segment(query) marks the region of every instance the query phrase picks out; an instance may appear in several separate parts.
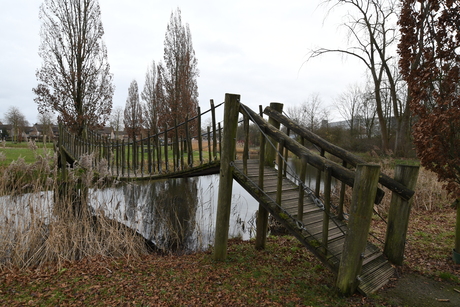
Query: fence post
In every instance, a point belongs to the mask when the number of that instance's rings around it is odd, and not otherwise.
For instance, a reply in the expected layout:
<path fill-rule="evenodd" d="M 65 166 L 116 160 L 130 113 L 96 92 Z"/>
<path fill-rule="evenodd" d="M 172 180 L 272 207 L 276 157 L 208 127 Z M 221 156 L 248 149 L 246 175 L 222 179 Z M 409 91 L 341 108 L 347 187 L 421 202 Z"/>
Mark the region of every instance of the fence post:
<path fill-rule="evenodd" d="M 408 201 L 403 200 L 397 193 L 392 193 L 391 201 L 389 211 L 384 253 L 387 256 L 389 261 L 397 265 L 402 265 L 404 256 L 404 252 L 410 212 L 412 203 L 412 199 Z M 395 180 L 412 190 L 414 190 L 417 181 L 419 170 L 419 166 L 403 165 L 397 165 L 395 169 Z"/>
<path fill-rule="evenodd" d="M 256 227 L 256 234 L 255 249 L 260 250 L 265 249 L 266 244 L 266 240 L 268 228 L 268 218 L 269 212 L 263 206 L 260 202 L 257 214 Z M 259 162 L 259 187 L 262 191 L 264 188 L 264 168 L 266 139 L 263 130 L 260 137 Z"/>
<path fill-rule="evenodd" d="M 363 257 L 367 241 L 372 215 L 373 206 L 377 190 L 377 186 L 380 173 L 380 165 L 358 164 L 356 168 L 350 213 L 350 217 L 339 268 L 338 272 L 336 285 L 339 291 L 345 295 L 350 295 L 354 293 L 358 285 L 357 281 L 357 277 L 361 270 Z"/>
<path fill-rule="evenodd" d="M 298 206 L 297 219 L 301 222 L 303 222 L 304 199 L 305 192 L 303 183 L 304 185 L 306 177 L 306 172 L 308 161 L 308 157 L 304 154 L 301 158 L 301 167 L 300 178 L 299 178 L 301 182 L 299 182 L 299 195 Z"/>
<path fill-rule="evenodd" d="M 265 161 L 266 165 L 271 166 L 273 167 L 276 156 L 277 147 L 277 143 L 273 138 L 269 137 L 269 139 L 272 144 L 267 144 L 266 149 Z M 283 104 L 281 103 L 272 102 L 271 104 L 270 102 L 270 107 L 280 113 L 282 113 L 283 108 Z M 270 117 L 269 120 L 269 124 L 273 125 L 275 128 L 279 129 L 280 127 L 280 123 L 274 119 Z"/>
<path fill-rule="evenodd" d="M 229 225 L 231 206 L 231 202 L 233 179 L 231 163 L 235 159 L 236 147 L 236 137 L 238 121 L 237 121 L 240 105 L 240 95 L 229 94 L 225 94 L 224 117 L 224 131 L 221 158 L 219 188 L 216 218 L 216 225 L 214 251 L 213 260 L 225 260 L 227 256 L 227 248 Z"/>

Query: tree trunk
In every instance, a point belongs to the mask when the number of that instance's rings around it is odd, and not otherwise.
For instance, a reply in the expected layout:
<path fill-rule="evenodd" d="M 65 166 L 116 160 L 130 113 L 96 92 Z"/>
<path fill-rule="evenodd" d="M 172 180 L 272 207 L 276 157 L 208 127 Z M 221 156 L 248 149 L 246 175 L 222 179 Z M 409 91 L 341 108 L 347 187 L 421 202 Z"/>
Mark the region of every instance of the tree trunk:
<path fill-rule="evenodd" d="M 460 250 L 460 199 L 457 199 L 455 202 L 457 211 L 456 222 L 455 241 L 455 249 L 458 253 Z"/>

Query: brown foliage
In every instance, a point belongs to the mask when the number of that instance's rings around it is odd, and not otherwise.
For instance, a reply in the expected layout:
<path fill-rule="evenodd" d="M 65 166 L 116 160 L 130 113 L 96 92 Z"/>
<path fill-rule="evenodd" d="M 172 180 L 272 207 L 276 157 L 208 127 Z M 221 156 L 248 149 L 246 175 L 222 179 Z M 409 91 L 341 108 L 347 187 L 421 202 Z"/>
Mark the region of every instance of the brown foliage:
<path fill-rule="evenodd" d="M 42 23 L 40 35 L 41 39 L 39 54 L 43 61 L 42 67 L 37 70 L 36 74 L 39 84 L 33 91 L 38 96 L 34 99 L 37 104 L 40 112 L 52 111 L 58 113 L 60 120 L 64 121 L 74 132 L 80 132 L 103 125 L 108 118 L 112 105 L 112 98 L 114 90 L 112 83 L 112 76 L 107 59 L 107 51 L 102 39 L 104 32 L 100 16 L 100 8 L 97 0 L 45 0 L 40 9 L 40 18 Z"/>
<path fill-rule="evenodd" d="M 460 74 L 460 55 L 458 51 L 458 46 L 460 39 L 460 6 L 457 1 L 426 1 L 404 0 L 400 22 L 402 37 L 399 46 L 401 72 L 408 83 L 410 94 L 412 98 L 410 107 L 417 120 L 413 128 L 414 142 L 422 165 L 438 174 L 438 180 L 445 182 L 444 188 L 455 198 L 460 198 L 460 98 L 459 94 Z"/>
<path fill-rule="evenodd" d="M 164 44 L 164 69 L 161 75 L 164 87 L 164 95 L 166 110 L 164 114 L 169 127 L 175 125 L 175 122 L 180 123 L 184 122 L 186 118 L 191 118 L 197 115 L 198 99 L 198 94 L 197 77 L 200 75 L 197 67 L 197 61 L 192 43 L 192 39 L 190 29 L 188 23 L 184 26 L 181 19 L 181 11 L 178 9 L 171 14 L 170 22 L 167 27 Z M 190 127 L 194 131 L 198 131 L 199 127 Z"/>

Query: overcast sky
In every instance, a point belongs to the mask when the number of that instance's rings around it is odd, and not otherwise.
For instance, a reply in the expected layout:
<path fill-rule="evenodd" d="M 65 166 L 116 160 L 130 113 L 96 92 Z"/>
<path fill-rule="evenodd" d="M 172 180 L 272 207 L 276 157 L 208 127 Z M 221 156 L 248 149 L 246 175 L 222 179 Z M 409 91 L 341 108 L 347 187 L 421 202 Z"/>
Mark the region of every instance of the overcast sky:
<path fill-rule="evenodd" d="M 285 1 L 260 0 L 207 1 L 203 0 L 183 1 L 135 0 L 99 0 L 105 34 L 103 38 L 108 48 L 108 57 L 116 88 L 113 100 L 113 106 L 125 106 L 129 84 L 134 78 L 142 91 L 148 66 L 153 60 L 157 62 L 163 59 L 163 46 L 166 28 L 172 11 L 179 7 L 182 13 L 182 21 L 189 24 L 200 73 L 198 80 L 199 102 L 203 110 L 208 110 L 210 98 L 217 103 L 223 102 L 225 93 L 240 93 L 242 102 L 257 110 L 259 105 L 267 106 L 271 101 L 285 103 L 285 109 L 302 103 L 313 94 L 318 94 L 325 106 L 330 107 L 333 119 L 341 119 L 332 106 L 336 97 L 354 83 L 364 83 L 364 67 L 354 59 L 329 55 L 307 61 L 309 52 L 312 48 L 346 46 L 346 37 L 341 22 L 345 12 L 336 10 L 325 19 L 327 8 L 319 5 L 323 0 L 291 0 Z M 37 86 L 35 72 L 42 62 L 38 55 L 40 22 L 38 15 L 41 0 L 1 0 L 0 18 L 0 120 L 4 120 L 4 115 L 10 106 L 17 106 L 31 124 L 37 123 L 37 110 L 32 89 Z"/>

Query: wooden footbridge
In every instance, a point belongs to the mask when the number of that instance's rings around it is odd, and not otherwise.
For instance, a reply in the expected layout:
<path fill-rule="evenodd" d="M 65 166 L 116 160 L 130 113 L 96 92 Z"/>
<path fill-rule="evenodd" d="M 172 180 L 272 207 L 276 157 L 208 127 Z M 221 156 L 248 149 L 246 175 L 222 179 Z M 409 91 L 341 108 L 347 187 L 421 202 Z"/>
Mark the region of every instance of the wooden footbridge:
<path fill-rule="evenodd" d="M 350 294 L 357 290 L 366 295 L 374 292 L 386 284 L 394 274 L 394 265 L 402 265 L 410 207 L 410 202 L 418 173 L 418 167 L 398 165 L 393 179 L 381 173 L 378 165 L 366 164 L 363 160 L 324 140 L 298 125 L 282 114 L 282 105 L 275 103 L 257 113 L 240 103 L 240 95 L 225 94 L 223 127 L 216 123 L 216 108 L 211 100 L 211 109 L 203 114 L 198 108 L 198 115 L 174 127 L 166 127 L 161 133 L 130 141 L 110 140 L 94 135 L 83 141 L 60 127 L 59 144 L 62 162 L 77 163 L 86 155 L 92 154 L 95 161 L 102 163 L 110 175 L 120 179 L 165 178 L 220 173 L 214 253 L 215 260 L 222 260 L 226 258 L 232 187 L 234 179 L 260 203 L 257 219 L 256 249 L 264 249 L 267 235 L 268 215 L 272 215 L 311 252 L 336 274 L 336 286 L 343 294 Z M 387 230 L 382 250 L 368 241 L 374 205 L 382 200 L 385 191 L 392 193 Z M 249 122 L 260 130 L 260 147 L 257 157 L 249 157 Z M 244 149 L 241 157 L 236 158 L 236 137 L 241 113 L 244 136 Z M 317 169 L 316 187 L 310 187 L 304 183 L 308 163 Z M 201 132 L 201 117 L 210 112 L 212 126 Z M 300 173 L 289 171 L 288 158 L 301 161 Z M 339 202 L 335 206 L 331 200 L 334 178 L 339 191 Z M 344 193 L 347 188 L 352 190 L 352 200 L 350 204 L 344 204 Z M 324 189 L 320 195 L 321 176 L 324 182 Z M 320 154 L 311 152 L 308 148 L 317 148 Z M 268 116 L 268 121 L 263 118 L 264 114 Z"/>

